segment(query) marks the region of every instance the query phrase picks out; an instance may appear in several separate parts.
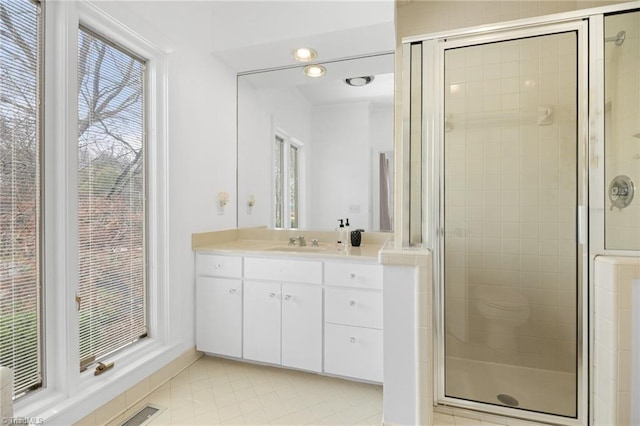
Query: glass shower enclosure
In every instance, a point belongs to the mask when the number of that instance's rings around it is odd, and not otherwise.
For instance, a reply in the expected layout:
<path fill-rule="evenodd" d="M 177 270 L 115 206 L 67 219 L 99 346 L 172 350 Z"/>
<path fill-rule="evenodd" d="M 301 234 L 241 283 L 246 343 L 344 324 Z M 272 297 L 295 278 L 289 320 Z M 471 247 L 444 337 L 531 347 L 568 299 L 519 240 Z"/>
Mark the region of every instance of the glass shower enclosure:
<path fill-rule="evenodd" d="M 422 130 L 424 147 L 428 247 L 433 248 L 436 309 L 436 392 L 438 403 L 541 421 L 551 421 L 559 416 L 572 423 L 585 414 L 583 365 L 586 355 L 583 320 L 587 283 L 586 209 L 587 179 L 586 151 L 587 147 L 587 24 L 580 20 L 558 23 L 544 23 L 480 33 L 449 34 L 410 44 L 411 61 L 421 63 L 422 81 L 418 96 L 411 95 L 411 107 L 423 110 Z"/>

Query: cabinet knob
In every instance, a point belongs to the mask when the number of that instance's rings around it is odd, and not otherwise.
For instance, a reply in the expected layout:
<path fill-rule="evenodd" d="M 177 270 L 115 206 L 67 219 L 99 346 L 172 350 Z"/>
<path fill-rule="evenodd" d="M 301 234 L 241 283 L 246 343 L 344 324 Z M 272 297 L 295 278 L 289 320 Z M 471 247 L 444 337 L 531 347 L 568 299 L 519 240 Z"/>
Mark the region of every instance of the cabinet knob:
<path fill-rule="evenodd" d="M 356 338 L 354 337 L 350 337 L 349 339 L 350 343 L 354 343 L 356 342 Z"/>
<path fill-rule="evenodd" d="M 292 297 L 291 295 L 285 295 L 285 301 L 289 301 Z"/>
<path fill-rule="evenodd" d="M 221 264 L 217 264 L 213 267 L 216 269 L 220 269 L 221 268 Z"/>
<path fill-rule="evenodd" d="M 355 307 L 356 303 L 354 300 L 350 300 L 349 303 L 349 305 L 353 307 L 354 305 Z"/>
<path fill-rule="evenodd" d="M 270 293 L 269 296 L 271 298 L 273 298 L 277 295 L 274 293 Z"/>
<path fill-rule="evenodd" d="M 351 279 L 355 279 L 356 278 L 356 274 L 355 273 L 351 273 L 350 276 Z"/>
<path fill-rule="evenodd" d="M 231 294 L 235 294 L 237 290 L 235 288 L 231 288 L 230 290 L 229 288 L 229 293 Z"/>

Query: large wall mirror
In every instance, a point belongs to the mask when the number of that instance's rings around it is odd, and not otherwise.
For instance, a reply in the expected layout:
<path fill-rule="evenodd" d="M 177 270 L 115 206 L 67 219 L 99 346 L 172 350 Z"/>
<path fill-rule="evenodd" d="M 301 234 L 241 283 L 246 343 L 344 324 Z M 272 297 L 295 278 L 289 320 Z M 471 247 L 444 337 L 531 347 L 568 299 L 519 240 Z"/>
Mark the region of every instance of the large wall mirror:
<path fill-rule="evenodd" d="M 322 77 L 308 78 L 300 67 L 242 74 L 238 79 L 238 227 L 260 226 L 322 230 L 336 229 L 338 219 L 349 218 L 352 229 L 359 228 L 375 231 L 390 231 L 393 223 L 393 52 L 359 58 L 322 63 L 327 72 Z"/>

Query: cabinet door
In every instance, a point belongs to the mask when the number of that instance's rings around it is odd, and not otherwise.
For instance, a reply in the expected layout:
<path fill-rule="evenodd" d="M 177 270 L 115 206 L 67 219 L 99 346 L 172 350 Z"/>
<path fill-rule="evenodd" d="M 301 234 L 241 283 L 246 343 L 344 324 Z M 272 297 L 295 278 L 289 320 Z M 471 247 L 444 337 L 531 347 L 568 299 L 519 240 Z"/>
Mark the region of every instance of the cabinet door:
<path fill-rule="evenodd" d="M 281 318 L 280 283 L 273 283 L 250 281 L 245 281 L 244 288 L 243 331 L 243 356 L 247 359 L 269 363 L 280 364 L 281 326 Z"/>
<path fill-rule="evenodd" d="M 282 284 L 282 364 L 291 367 L 320 372 L 322 368 L 322 288 L 317 286 L 309 286 L 289 284 Z"/>
<path fill-rule="evenodd" d="M 206 352 L 235 357 L 242 357 L 242 280 L 206 277 L 197 277 L 196 284 L 196 343 L 197 349 Z"/>
<path fill-rule="evenodd" d="M 325 348 L 324 371 L 328 373 L 378 382 L 382 382 L 383 374 L 383 339 L 382 330 L 326 323 L 325 328 Z"/>

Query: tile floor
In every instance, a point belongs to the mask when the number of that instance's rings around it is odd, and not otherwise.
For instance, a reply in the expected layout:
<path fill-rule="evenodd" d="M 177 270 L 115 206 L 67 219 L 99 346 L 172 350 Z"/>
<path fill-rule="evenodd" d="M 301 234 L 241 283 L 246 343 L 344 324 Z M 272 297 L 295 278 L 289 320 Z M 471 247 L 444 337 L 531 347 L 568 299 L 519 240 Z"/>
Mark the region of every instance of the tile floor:
<path fill-rule="evenodd" d="M 382 386 L 366 384 L 279 368 L 243 363 L 215 357 L 204 356 L 149 396 L 149 403 L 166 409 L 149 424 L 154 425 L 298 425 L 306 424 L 325 425 L 382 425 Z"/>

